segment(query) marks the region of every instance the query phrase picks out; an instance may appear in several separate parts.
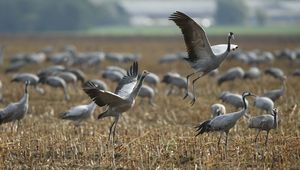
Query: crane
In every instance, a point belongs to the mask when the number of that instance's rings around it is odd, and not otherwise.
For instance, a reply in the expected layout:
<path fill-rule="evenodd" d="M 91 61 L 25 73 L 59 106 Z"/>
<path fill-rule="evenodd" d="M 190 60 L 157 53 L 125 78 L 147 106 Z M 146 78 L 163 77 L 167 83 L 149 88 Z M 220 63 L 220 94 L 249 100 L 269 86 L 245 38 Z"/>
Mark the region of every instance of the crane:
<path fill-rule="evenodd" d="M 135 103 L 135 99 L 139 92 L 142 86 L 143 82 L 145 78 L 149 72 L 145 70 L 142 73 L 142 74 L 138 80 L 138 63 L 134 62 L 128 71 L 126 76 L 125 76 L 120 80 L 118 85 L 114 93 L 109 91 L 101 90 L 91 82 L 88 81 L 85 85 L 83 89 L 86 94 L 100 107 L 108 106 L 106 110 L 98 116 L 98 120 L 106 117 L 110 117 L 110 116 L 115 118 L 114 122 L 110 125 L 109 141 L 112 133 L 112 142 L 114 142 L 117 123 L 118 123 L 120 115 L 125 112 L 131 109 Z"/>
<path fill-rule="evenodd" d="M 242 110 L 235 112 L 217 116 L 209 120 L 207 120 L 201 123 L 195 127 L 197 132 L 196 136 L 197 136 L 206 132 L 208 133 L 209 132 L 218 131 L 220 132 L 220 136 L 218 141 L 218 145 L 219 145 L 223 132 L 225 132 L 226 136 L 225 146 L 227 149 L 227 142 L 228 136 L 230 129 L 234 127 L 236 123 L 240 118 L 246 114 L 248 107 L 248 105 L 245 99 L 246 99 L 247 96 L 255 96 L 255 95 L 249 92 L 243 92 L 242 95 L 243 103 L 244 105 Z"/>
<path fill-rule="evenodd" d="M 188 54 L 188 58 L 184 58 L 190 65 L 194 70 L 193 72 L 186 77 L 188 83 L 188 78 L 195 74 L 200 73 L 192 82 L 193 98 L 191 102 L 192 106 L 195 103 L 196 97 L 195 98 L 194 84 L 197 80 L 213 70 L 217 69 L 224 60 L 228 55 L 231 50 L 235 50 L 239 46 L 231 44 L 231 39 L 235 38 L 231 31 L 228 36 L 228 40 L 227 44 L 223 44 L 212 46 L 211 47 L 205 32 L 203 28 L 199 25 L 191 18 L 182 12 L 177 11 L 170 15 L 169 20 L 174 21 L 177 26 L 181 29 L 184 39 Z M 188 90 L 188 85 L 187 90 L 184 99 L 189 95 Z"/>

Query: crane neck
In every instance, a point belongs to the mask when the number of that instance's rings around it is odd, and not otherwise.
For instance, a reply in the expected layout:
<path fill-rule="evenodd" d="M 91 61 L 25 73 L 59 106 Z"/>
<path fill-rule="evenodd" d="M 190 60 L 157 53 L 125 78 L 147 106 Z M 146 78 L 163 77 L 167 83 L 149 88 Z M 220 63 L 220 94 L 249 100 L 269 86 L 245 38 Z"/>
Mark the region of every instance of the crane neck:
<path fill-rule="evenodd" d="M 286 89 L 286 83 L 283 79 L 282 84 L 282 91 L 284 92 Z"/>
<path fill-rule="evenodd" d="M 231 48 L 231 36 L 228 36 L 228 44 L 226 52 L 229 53 L 231 49 L 230 46 Z"/>
<path fill-rule="evenodd" d="M 88 103 L 88 109 L 90 110 L 94 110 L 92 109 L 96 108 L 96 104 L 93 100 L 89 105 Z"/>
<path fill-rule="evenodd" d="M 27 89 L 27 85 L 25 85 L 25 92 L 23 96 L 20 101 L 21 104 L 26 103 L 24 104 L 28 103 L 29 95 Z"/>
<path fill-rule="evenodd" d="M 242 96 L 243 102 L 244 107 L 243 110 L 247 110 L 248 106 L 247 102 L 246 101 L 246 96 Z"/>
<path fill-rule="evenodd" d="M 273 114 L 274 120 L 273 127 L 274 129 L 277 128 L 277 113 L 275 113 Z"/>

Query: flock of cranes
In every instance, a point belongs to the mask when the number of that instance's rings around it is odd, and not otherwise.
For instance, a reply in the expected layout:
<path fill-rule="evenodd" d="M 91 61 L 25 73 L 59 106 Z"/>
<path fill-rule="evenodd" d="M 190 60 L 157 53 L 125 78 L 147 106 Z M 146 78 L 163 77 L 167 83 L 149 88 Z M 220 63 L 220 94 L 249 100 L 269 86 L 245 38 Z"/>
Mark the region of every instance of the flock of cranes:
<path fill-rule="evenodd" d="M 76 49 L 69 45 L 63 53 L 54 54 L 49 60 L 56 65 L 40 70 L 37 74 L 29 73 L 19 73 L 12 76 L 10 81 L 24 83 L 24 95 L 18 102 L 12 103 L 0 110 L 0 124 L 11 122 L 18 122 L 27 114 L 29 101 L 28 85 L 32 86 L 41 96 L 46 93 L 41 84 L 47 85 L 51 87 L 61 89 L 64 95 L 65 101 L 70 101 L 69 88 L 71 84 L 76 90 L 79 82 L 83 90 L 92 101 L 88 104 L 75 106 L 60 114 L 60 118 L 74 121 L 75 126 L 79 126 L 81 122 L 92 116 L 96 106 L 103 107 L 106 109 L 98 115 L 98 119 L 102 119 L 106 117 L 114 117 L 114 120 L 109 129 L 109 135 L 108 140 L 115 141 L 116 129 L 121 114 L 130 110 L 135 103 L 135 97 L 148 98 L 149 104 L 155 106 L 154 98 L 158 93 L 157 87 L 160 82 L 165 83 L 170 87 L 166 95 L 174 94 L 174 87 L 183 93 L 184 98 L 190 96 L 192 106 L 196 101 L 195 83 L 202 77 L 206 75 L 213 76 L 217 76 L 216 81 L 219 86 L 228 81 L 234 81 L 237 79 L 259 79 L 262 75 L 261 71 L 256 66 L 252 66 L 248 71 L 244 71 L 241 67 L 233 67 L 220 76 L 217 69 L 228 56 L 230 60 L 236 59 L 252 65 L 271 62 L 273 58 L 271 53 L 262 53 L 263 58 L 255 57 L 256 52 L 247 54 L 240 52 L 232 53 L 233 50 L 237 49 L 237 45 L 231 44 L 231 41 L 234 37 L 232 31 L 228 35 L 227 43 L 218 45 L 211 46 L 202 27 L 197 24 L 193 19 L 181 12 L 174 12 L 169 18 L 181 29 L 187 50 L 187 54 L 183 53 L 178 53 L 175 57 L 171 55 L 164 56 L 159 62 L 164 63 L 172 62 L 181 59 L 187 60 L 192 69 L 192 73 L 183 78 L 179 73 L 171 72 L 166 73 L 160 81 L 160 76 L 145 70 L 139 73 L 139 65 L 137 61 L 141 56 L 136 54 L 128 55 L 130 54 L 123 55 L 119 53 L 108 53 L 100 52 L 78 53 Z M 206 132 L 212 132 L 217 131 L 221 133 L 218 142 L 219 145 L 224 132 L 226 134 L 225 145 L 227 149 L 229 131 L 234 127 L 239 119 L 246 115 L 248 119 L 248 127 L 258 129 L 255 141 L 261 131 L 267 131 L 266 144 L 268 140 L 269 131 L 276 128 L 278 123 L 278 111 L 274 104 L 279 98 L 285 94 L 287 77 L 281 69 L 272 67 L 264 71 L 266 75 L 270 75 L 281 82 L 281 88 L 270 90 L 259 96 L 251 92 L 246 91 L 240 94 L 229 91 L 222 92 L 219 97 L 224 103 L 231 105 L 239 111 L 227 113 L 224 105 L 219 103 L 213 104 L 211 107 L 212 118 L 203 122 L 196 126 L 197 136 Z M 102 78 L 118 84 L 115 91 L 111 92 L 105 82 L 97 79 L 87 80 L 85 74 L 82 70 L 71 66 L 88 67 L 96 67 L 105 59 L 117 62 L 132 62 L 131 67 L 127 70 L 117 66 L 109 66 L 101 72 Z M 26 64 L 32 64 L 41 63 L 45 61 L 51 50 L 48 48 L 32 55 L 21 54 L 11 58 L 10 62 L 11 64 L 5 71 L 8 73 L 17 71 Z M 254 96 L 254 106 L 262 110 L 265 114 L 254 117 L 250 117 L 246 114 L 249 108 L 246 97 Z M 189 90 L 189 78 L 194 75 L 197 77 L 192 80 L 192 94 Z M 2 94 L 2 86 L 6 86 L 0 80 L 0 101 L 4 100 Z M 0 61 L 2 64 L 2 52 L 4 47 L 0 46 Z M 299 70 L 296 70 L 292 75 L 299 76 Z M 290 55 L 288 50 L 284 55 Z M 68 66 L 66 67 L 57 64 L 64 64 Z"/>

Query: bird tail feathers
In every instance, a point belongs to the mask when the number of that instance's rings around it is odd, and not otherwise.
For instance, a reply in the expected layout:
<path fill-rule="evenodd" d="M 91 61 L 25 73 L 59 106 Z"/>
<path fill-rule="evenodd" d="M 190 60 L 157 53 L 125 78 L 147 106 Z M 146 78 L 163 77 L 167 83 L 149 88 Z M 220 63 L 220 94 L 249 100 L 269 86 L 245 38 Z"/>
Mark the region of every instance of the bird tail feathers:
<path fill-rule="evenodd" d="M 62 119 L 66 119 L 69 112 L 62 112 L 64 113 L 59 113 L 59 115 L 58 116 Z"/>
<path fill-rule="evenodd" d="M 209 126 L 210 120 L 208 120 L 201 123 L 201 124 L 195 127 L 196 128 L 196 132 L 199 132 L 195 135 L 197 136 L 204 133 L 205 132 L 210 132 L 210 124 Z"/>

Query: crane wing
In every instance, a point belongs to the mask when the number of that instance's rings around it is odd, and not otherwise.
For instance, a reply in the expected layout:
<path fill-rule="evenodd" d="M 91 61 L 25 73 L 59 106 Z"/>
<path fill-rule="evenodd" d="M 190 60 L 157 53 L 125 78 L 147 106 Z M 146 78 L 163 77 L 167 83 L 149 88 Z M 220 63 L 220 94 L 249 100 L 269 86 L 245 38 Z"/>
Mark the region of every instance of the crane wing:
<path fill-rule="evenodd" d="M 8 122 L 12 120 L 13 120 L 14 114 L 18 108 L 16 103 L 12 103 L 10 104 L 5 108 L 1 110 L 0 111 L 0 123 L 3 123 Z"/>
<path fill-rule="evenodd" d="M 83 90 L 97 105 L 101 107 L 106 105 L 115 106 L 124 102 L 125 100 L 120 96 L 111 92 L 102 90 L 97 87 L 96 85 L 89 81 L 86 83 L 85 84 Z"/>
<path fill-rule="evenodd" d="M 211 46 L 211 48 L 214 54 L 214 55 L 218 56 L 216 55 L 221 55 L 223 53 L 227 50 L 227 46 L 229 45 L 226 44 L 218 44 L 220 45 L 215 45 Z M 234 50 L 238 48 L 238 45 L 232 44 L 230 46 L 230 50 Z"/>
<path fill-rule="evenodd" d="M 134 62 L 130 68 L 131 69 L 127 70 L 127 75 L 122 78 L 119 83 L 115 91 L 115 95 L 116 94 L 124 98 L 126 98 L 130 95 L 134 88 L 137 82 L 138 72 L 138 63 L 136 62 Z"/>
<path fill-rule="evenodd" d="M 185 14 L 178 11 L 174 12 L 169 18 L 169 20 L 173 20 L 176 24 L 181 30 L 184 37 L 185 42 L 188 53 L 188 58 L 185 59 L 192 62 L 201 59 L 205 59 L 210 57 L 214 55 L 211 49 L 210 44 L 204 31 L 202 27 L 195 22 L 195 21 Z"/>

